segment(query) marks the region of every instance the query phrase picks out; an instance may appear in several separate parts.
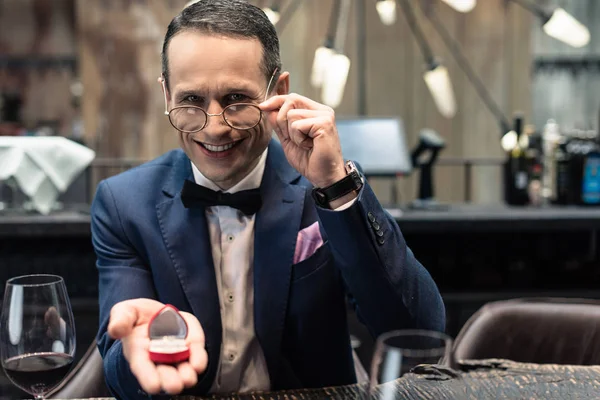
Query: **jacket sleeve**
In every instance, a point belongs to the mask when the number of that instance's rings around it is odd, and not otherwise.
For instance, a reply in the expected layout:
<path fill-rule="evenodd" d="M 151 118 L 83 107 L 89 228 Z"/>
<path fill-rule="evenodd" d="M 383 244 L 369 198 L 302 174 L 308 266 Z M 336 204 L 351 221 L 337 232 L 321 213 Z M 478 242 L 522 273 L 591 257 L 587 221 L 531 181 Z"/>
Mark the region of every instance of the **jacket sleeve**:
<path fill-rule="evenodd" d="M 335 262 L 340 271 L 359 318 L 367 327 L 374 338 L 383 333 L 399 329 L 424 329 L 444 332 L 445 328 L 445 310 L 441 296 L 435 283 L 428 272 L 419 262 L 408 247 L 397 223 L 381 206 L 369 185 L 365 183 L 352 207 L 339 211 L 334 211 L 316 207 L 332 249 Z"/>
<path fill-rule="evenodd" d="M 112 306 L 121 301 L 136 298 L 156 298 L 151 273 L 136 253 L 126 236 L 115 200 L 108 183 L 104 180 L 98 187 L 91 209 L 91 221 L 92 241 L 97 257 L 97 267 L 99 275 L 99 300 L 100 324 L 97 340 L 99 351 L 103 357 L 105 377 L 110 390 L 116 398 L 136 400 L 149 398 L 142 390 L 123 355 L 121 342 L 111 339 L 106 331 Z"/>

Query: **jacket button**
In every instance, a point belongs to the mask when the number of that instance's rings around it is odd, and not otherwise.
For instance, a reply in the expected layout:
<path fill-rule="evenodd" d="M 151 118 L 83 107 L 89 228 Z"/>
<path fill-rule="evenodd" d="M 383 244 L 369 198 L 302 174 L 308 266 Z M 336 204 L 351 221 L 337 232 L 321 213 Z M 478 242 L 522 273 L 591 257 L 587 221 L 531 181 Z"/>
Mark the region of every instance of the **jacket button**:
<path fill-rule="evenodd" d="M 375 221 L 375 217 L 373 213 L 372 212 L 368 212 L 368 214 L 367 215 L 370 222 L 374 222 Z"/>
<path fill-rule="evenodd" d="M 372 226 L 375 231 L 379 231 L 380 229 L 380 225 L 375 221 L 371 223 Z"/>
<path fill-rule="evenodd" d="M 375 233 L 377 236 L 381 238 L 381 236 L 382 238 L 384 234 L 382 230 L 377 230 Z"/>
<path fill-rule="evenodd" d="M 383 245 L 385 242 L 384 238 L 383 237 L 379 237 L 378 236 L 377 241 L 379 245 Z"/>

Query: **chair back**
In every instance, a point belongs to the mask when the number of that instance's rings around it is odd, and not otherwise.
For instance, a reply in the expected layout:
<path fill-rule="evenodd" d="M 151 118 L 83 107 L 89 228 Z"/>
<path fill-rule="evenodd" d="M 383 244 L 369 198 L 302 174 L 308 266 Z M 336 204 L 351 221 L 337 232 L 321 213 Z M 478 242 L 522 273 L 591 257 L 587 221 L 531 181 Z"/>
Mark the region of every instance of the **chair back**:
<path fill-rule="evenodd" d="M 49 399 L 76 399 L 93 398 L 112 397 L 106 385 L 105 381 L 102 358 L 97 348 L 95 340 L 90 346 L 82 358 L 58 387 L 52 390 L 47 397 Z"/>
<path fill-rule="evenodd" d="M 463 327 L 455 340 L 454 351 L 456 360 L 500 358 L 521 362 L 580 365 L 600 365 L 600 301 L 584 299 L 542 298 L 532 298 L 492 302 L 485 305 L 472 316 Z"/>

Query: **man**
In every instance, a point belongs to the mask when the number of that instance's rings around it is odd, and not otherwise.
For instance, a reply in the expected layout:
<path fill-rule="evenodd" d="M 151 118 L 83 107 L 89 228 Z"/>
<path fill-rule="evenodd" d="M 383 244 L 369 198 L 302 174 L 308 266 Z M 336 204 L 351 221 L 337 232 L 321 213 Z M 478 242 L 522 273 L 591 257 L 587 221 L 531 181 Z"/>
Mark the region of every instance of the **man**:
<path fill-rule="evenodd" d="M 107 383 L 118 398 L 135 399 L 162 392 L 199 394 L 341 385 L 356 381 L 346 319 L 346 295 L 374 337 L 389 330 L 408 328 L 444 330 L 445 320 L 443 304 L 434 282 L 407 247 L 397 224 L 382 208 L 370 188 L 351 165 L 344 163 L 332 109 L 297 94 L 289 94 L 289 73 L 282 72 L 276 30 L 261 10 L 241 0 L 202 0 L 184 9 L 169 25 L 163 47 L 163 73 L 159 81 L 164 92 L 168 118 L 177 130 L 182 150 L 171 151 L 156 160 L 100 183 L 92 209 L 92 235 L 98 258 L 101 322 L 97 344 L 104 359 Z M 154 364 L 149 357 L 148 320 L 167 303 L 180 310 L 188 325 L 189 361 L 174 365 Z M 273 130 L 280 141 L 271 140 Z"/>

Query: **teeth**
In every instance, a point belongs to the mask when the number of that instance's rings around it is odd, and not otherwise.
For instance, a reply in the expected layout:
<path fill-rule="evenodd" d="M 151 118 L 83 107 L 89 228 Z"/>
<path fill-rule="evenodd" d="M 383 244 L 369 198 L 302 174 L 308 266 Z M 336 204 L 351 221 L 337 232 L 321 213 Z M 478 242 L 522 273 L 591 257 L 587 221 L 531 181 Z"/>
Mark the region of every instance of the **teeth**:
<path fill-rule="evenodd" d="M 203 143 L 203 146 L 210 151 L 215 152 L 220 152 L 225 151 L 232 148 L 233 147 L 235 143 L 231 143 L 226 145 L 220 146 L 215 146 Z"/>

